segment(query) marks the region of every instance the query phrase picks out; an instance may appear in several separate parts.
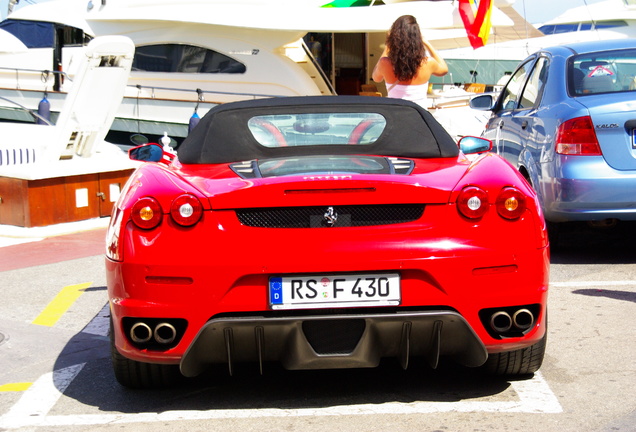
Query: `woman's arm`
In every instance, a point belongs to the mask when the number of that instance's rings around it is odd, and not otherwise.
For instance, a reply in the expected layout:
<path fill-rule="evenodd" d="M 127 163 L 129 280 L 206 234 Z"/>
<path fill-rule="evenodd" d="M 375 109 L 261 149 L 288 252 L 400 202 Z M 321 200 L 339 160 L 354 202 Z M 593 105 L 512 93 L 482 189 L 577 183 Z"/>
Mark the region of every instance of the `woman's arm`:
<path fill-rule="evenodd" d="M 423 40 L 424 45 L 430 54 L 431 58 L 435 60 L 434 64 L 432 64 L 431 74 L 438 76 L 442 76 L 448 73 L 448 67 L 445 61 L 438 53 L 434 47 L 425 39 Z"/>
<path fill-rule="evenodd" d="M 387 75 L 386 70 L 387 67 L 392 68 L 390 61 L 388 57 L 388 48 L 385 48 L 381 56 L 375 66 L 372 73 L 372 77 L 373 81 L 378 82 L 385 80 Z"/>

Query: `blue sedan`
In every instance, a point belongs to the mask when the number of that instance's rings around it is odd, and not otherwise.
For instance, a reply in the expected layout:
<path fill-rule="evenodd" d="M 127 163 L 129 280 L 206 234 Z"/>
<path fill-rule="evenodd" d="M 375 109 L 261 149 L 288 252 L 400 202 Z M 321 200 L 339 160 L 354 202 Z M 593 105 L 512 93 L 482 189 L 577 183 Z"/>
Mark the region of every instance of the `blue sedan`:
<path fill-rule="evenodd" d="M 595 225 L 612 225 L 621 220 L 636 221 L 636 40 L 623 39 L 572 44 L 544 49 L 531 55 L 520 64 L 499 96 L 483 95 L 474 98 L 470 103 L 473 108 L 493 111 L 482 135 L 493 141 L 493 149 L 518 168 L 536 190 L 543 208 L 545 218 L 556 233 L 560 222 L 587 221 Z"/>

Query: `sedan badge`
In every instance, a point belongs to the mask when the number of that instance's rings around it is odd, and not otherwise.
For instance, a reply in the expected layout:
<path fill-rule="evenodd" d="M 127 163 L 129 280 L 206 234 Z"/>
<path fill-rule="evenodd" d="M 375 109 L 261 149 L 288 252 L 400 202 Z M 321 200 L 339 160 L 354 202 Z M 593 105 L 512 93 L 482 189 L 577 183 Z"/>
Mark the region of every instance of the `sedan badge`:
<path fill-rule="evenodd" d="M 334 211 L 334 209 L 331 205 L 329 208 L 328 206 L 326 213 L 324 214 L 324 218 L 328 226 L 334 226 L 338 218 L 338 214 Z"/>

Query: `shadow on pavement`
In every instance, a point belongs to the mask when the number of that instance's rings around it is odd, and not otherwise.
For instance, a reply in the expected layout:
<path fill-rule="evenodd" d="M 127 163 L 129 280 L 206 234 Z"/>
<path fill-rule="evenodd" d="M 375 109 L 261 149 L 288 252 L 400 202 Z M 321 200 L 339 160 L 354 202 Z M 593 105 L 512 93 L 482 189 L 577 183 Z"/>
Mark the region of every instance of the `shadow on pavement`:
<path fill-rule="evenodd" d="M 636 222 L 620 222 L 617 226 L 609 228 L 595 228 L 583 223 L 574 223 L 564 224 L 560 227 L 559 240 L 557 244 L 551 243 L 551 263 L 556 264 L 629 264 L 636 263 Z"/>

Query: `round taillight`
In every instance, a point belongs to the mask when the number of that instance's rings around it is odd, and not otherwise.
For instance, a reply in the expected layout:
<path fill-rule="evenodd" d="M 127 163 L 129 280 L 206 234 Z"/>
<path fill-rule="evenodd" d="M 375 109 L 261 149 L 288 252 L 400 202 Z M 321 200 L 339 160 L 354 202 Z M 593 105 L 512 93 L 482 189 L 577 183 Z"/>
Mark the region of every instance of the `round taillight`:
<path fill-rule="evenodd" d="M 190 194 L 183 194 L 173 200 L 170 211 L 171 216 L 176 223 L 183 226 L 191 226 L 197 223 L 201 218 L 203 211 L 202 205 L 198 198 Z"/>
<path fill-rule="evenodd" d="M 466 217 L 473 219 L 481 218 L 489 209 L 488 197 L 485 191 L 475 186 L 470 186 L 463 189 L 460 193 L 457 199 L 457 204 L 459 212 Z"/>
<path fill-rule="evenodd" d="M 507 219 L 517 219 L 522 215 L 526 208 L 526 198 L 520 191 L 511 187 L 503 189 L 497 198 L 496 205 L 497 210 L 500 216 Z"/>
<path fill-rule="evenodd" d="M 156 227 L 160 224 L 162 217 L 162 210 L 157 200 L 151 197 L 145 197 L 138 200 L 133 206 L 131 212 L 131 219 L 136 226 L 143 229 L 151 229 Z"/>

